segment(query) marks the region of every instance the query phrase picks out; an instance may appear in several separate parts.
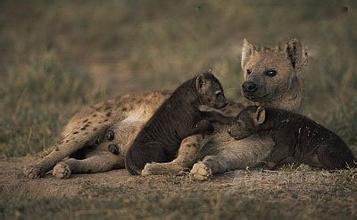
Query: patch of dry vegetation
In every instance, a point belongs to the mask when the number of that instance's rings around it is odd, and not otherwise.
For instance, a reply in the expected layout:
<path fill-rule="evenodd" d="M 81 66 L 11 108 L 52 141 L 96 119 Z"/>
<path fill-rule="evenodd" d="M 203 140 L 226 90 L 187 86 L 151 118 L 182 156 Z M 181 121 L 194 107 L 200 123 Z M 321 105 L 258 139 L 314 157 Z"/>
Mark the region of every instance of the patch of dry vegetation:
<path fill-rule="evenodd" d="M 7 163 L 0 163 L 0 168 L 6 167 L 7 171 L 2 173 L 2 177 L 7 176 L 7 180 L 2 180 L 2 200 L 0 200 L 0 216 L 7 217 L 46 218 L 64 219 L 62 218 L 93 219 L 100 218 L 115 219 L 121 217 L 129 219 L 144 218 L 187 219 L 191 218 L 206 219 L 292 219 L 354 219 L 357 214 L 357 175 L 356 170 L 347 170 L 332 172 L 312 170 L 303 166 L 296 169 L 286 169 L 274 172 L 268 172 L 261 170 L 230 172 L 206 182 L 194 182 L 187 176 L 152 176 L 146 177 L 130 176 L 125 170 L 89 175 L 79 175 L 69 179 L 60 181 L 51 176 L 36 181 L 27 179 L 20 174 L 19 163 L 14 162 L 10 168 Z"/>

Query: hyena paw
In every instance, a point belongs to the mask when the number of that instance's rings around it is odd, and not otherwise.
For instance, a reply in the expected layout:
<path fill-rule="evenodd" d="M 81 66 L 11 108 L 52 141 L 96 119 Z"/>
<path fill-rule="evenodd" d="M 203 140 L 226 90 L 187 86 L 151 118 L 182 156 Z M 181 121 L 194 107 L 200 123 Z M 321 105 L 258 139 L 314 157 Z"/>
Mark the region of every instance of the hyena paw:
<path fill-rule="evenodd" d="M 71 174 L 71 171 L 69 167 L 66 163 L 62 162 L 58 162 L 60 163 L 57 163 L 55 167 L 53 169 L 52 175 L 58 178 L 62 179 L 69 178 Z"/>
<path fill-rule="evenodd" d="M 43 177 L 45 173 L 41 168 L 42 167 L 39 167 L 35 165 L 32 165 L 24 167 L 23 172 L 26 177 L 33 179 L 35 179 Z"/>
<path fill-rule="evenodd" d="M 202 181 L 207 180 L 212 176 L 212 172 L 210 168 L 206 166 L 203 162 L 198 162 L 194 164 L 190 172 L 190 175 L 193 179 Z"/>

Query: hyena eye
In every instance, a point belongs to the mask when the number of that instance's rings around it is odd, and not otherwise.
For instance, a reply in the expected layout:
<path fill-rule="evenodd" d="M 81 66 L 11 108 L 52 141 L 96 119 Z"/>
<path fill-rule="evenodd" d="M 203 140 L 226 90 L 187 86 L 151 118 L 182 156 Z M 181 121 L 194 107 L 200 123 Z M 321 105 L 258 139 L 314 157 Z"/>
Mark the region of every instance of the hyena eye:
<path fill-rule="evenodd" d="M 249 69 L 246 70 L 247 75 L 251 74 L 252 71 Z"/>
<path fill-rule="evenodd" d="M 272 69 L 268 70 L 267 70 L 263 73 L 266 75 L 270 77 L 274 77 L 277 73 L 277 71 Z"/>

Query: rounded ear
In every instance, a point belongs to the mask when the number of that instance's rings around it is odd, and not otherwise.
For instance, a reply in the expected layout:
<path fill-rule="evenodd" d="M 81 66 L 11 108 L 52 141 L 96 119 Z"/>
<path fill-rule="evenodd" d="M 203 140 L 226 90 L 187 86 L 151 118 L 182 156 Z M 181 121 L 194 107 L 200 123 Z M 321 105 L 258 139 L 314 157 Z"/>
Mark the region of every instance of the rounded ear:
<path fill-rule="evenodd" d="M 241 65 L 241 66 L 243 70 L 246 65 L 250 57 L 256 50 L 256 49 L 254 45 L 248 42 L 249 41 L 245 39 L 247 38 L 245 38 L 244 37 L 242 50 Z"/>
<path fill-rule="evenodd" d="M 290 62 L 292 66 L 295 70 L 299 70 L 304 66 L 307 61 L 307 53 L 304 49 L 302 44 L 301 43 L 298 39 L 292 39 L 288 41 L 283 48 L 287 58 Z"/>
<path fill-rule="evenodd" d="M 196 79 L 196 89 L 199 91 L 205 83 L 205 79 L 204 74 L 201 74 L 197 76 Z"/>
<path fill-rule="evenodd" d="M 264 123 L 266 116 L 266 112 L 264 107 L 260 106 L 259 106 L 256 111 L 255 114 L 254 121 L 256 125 L 259 125 Z"/>

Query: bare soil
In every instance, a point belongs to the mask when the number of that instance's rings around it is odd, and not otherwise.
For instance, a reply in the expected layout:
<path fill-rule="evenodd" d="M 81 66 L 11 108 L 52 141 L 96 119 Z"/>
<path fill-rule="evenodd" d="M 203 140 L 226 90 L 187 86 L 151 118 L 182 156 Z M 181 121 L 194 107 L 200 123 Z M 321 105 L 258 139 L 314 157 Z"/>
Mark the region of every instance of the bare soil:
<path fill-rule="evenodd" d="M 242 218 L 246 219 L 257 218 L 271 219 L 275 218 L 312 219 L 357 219 L 357 169 L 331 172 L 311 169 L 303 166 L 296 169 L 286 168 L 278 171 L 258 170 L 239 170 L 220 175 L 205 182 L 192 181 L 188 175 L 176 176 L 153 176 L 145 177 L 129 175 L 125 170 L 116 170 L 104 173 L 81 175 L 73 175 L 70 179 L 60 180 L 48 174 L 45 178 L 32 180 L 25 178 L 22 174 L 22 167 L 32 159 L 28 157 L 0 162 L 0 216 L 7 218 L 80 218 L 116 218 L 120 216 L 130 218 L 191 218 L 208 219 L 227 218 L 231 219 Z"/>

